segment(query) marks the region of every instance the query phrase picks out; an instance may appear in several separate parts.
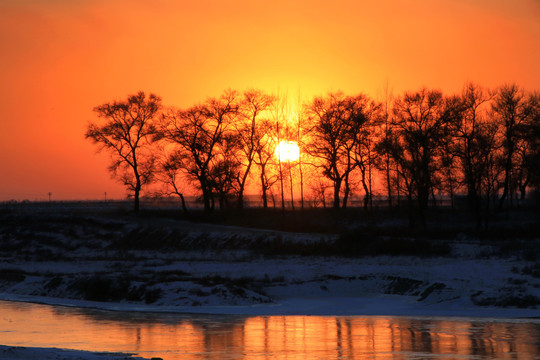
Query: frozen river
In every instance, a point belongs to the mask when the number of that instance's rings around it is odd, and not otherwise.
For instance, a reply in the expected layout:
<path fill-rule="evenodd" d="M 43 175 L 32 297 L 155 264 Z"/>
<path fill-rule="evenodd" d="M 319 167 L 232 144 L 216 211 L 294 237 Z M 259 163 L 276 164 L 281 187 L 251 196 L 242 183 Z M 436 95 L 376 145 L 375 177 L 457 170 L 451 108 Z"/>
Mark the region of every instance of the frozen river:
<path fill-rule="evenodd" d="M 343 317 L 321 316 L 248 316 L 164 314 L 123 312 L 114 312 L 90 309 L 52 306 L 16 302 L 0 301 L 0 345 L 35 347 L 52 347 L 96 351 L 129 352 L 146 358 L 159 357 L 165 360 L 190 359 L 440 359 L 540 359 L 540 319 L 514 319 L 462 318 L 350 316 Z"/>

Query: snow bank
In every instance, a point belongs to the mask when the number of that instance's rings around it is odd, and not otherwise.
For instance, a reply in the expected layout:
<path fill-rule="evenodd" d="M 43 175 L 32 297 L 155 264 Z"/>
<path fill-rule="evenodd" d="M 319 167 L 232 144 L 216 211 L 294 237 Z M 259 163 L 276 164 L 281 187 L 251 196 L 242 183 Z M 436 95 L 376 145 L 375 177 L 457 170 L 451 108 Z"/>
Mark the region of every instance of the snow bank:
<path fill-rule="evenodd" d="M 284 297 L 272 303 L 256 303 L 248 305 L 220 305 L 194 306 L 152 305 L 121 303 L 95 302 L 89 301 L 33 296 L 29 296 L 0 293 L 1 300 L 26 302 L 69 307 L 92 308 L 110 311 L 131 312 L 166 313 L 206 314 L 256 316 L 291 315 L 326 316 L 398 316 L 461 317 L 512 318 L 540 318 L 540 311 L 536 309 L 504 308 L 498 307 L 483 307 L 475 306 L 465 299 L 429 304 L 418 302 L 417 297 L 401 295 L 389 295 L 373 293 L 354 297 L 343 296 L 339 294 L 323 297 L 297 297 L 293 294 L 289 297 Z"/>
<path fill-rule="evenodd" d="M 256 315 L 431 315 L 525 317 L 540 317 L 540 264 L 528 251 L 528 256 L 505 253 L 490 243 L 461 237 L 451 242 L 452 254 L 437 257 L 393 256 L 340 257 L 336 256 L 305 256 L 263 252 L 264 244 L 274 244 L 285 250 L 289 245 L 331 243 L 336 235 L 302 234 L 193 223 L 163 219 L 119 218 L 57 215 L 47 217 L 14 215 L 4 221 L 7 225 L 0 229 L 0 299 L 126 311 L 154 311 Z M 529 242 L 532 250 L 538 249 L 538 238 Z"/>

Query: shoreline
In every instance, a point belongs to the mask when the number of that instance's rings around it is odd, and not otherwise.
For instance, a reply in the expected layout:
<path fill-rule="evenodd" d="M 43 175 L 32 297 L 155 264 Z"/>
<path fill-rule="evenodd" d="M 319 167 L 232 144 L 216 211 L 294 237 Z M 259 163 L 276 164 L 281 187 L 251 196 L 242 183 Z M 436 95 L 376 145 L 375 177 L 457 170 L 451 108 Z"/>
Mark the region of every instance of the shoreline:
<path fill-rule="evenodd" d="M 33 359 L 46 360 L 59 360 L 57 359 L 68 360 L 70 359 L 77 360 L 145 360 L 145 358 L 133 356 L 136 354 L 113 352 L 96 352 L 81 350 L 56 348 L 54 347 L 36 347 L 0 345 L 0 359 L 6 360 L 17 359 L 22 359 L 29 360 Z"/>
<path fill-rule="evenodd" d="M 362 297 L 293 298 L 283 299 L 279 302 L 268 304 L 235 305 L 191 306 L 171 306 L 89 301 L 81 300 L 0 293 L 0 301 L 24 303 L 58 307 L 74 308 L 115 312 L 127 312 L 183 315 L 234 316 L 256 317 L 289 316 L 353 317 L 397 317 L 461 319 L 466 318 L 508 320 L 525 320 L 540 321 L 540 311 L 536 309 L 503 308 L 489 307 L 470 307 L 446 306 L 440 304 L 434 305 L 426 305 L 415 301 L 408 296 L 394 295 L 378 295 Z"/>

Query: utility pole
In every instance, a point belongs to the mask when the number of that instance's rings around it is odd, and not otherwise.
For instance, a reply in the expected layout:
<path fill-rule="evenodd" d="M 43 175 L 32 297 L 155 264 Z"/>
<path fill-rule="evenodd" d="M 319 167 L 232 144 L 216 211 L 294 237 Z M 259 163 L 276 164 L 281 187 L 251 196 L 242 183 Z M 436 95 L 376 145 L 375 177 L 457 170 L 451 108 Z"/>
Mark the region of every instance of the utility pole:
<path fill-rule="evenodd" d="M 49 203 L 50 201 L 51 203 L 51 200 L 52 192 L 48 192 Z"/>

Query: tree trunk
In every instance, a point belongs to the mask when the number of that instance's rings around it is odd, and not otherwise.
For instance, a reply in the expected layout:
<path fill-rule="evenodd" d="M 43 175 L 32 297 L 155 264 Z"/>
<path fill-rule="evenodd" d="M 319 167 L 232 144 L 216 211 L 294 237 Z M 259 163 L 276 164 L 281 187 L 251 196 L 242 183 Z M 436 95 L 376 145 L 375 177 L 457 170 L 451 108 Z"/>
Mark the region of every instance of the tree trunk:
<path fill-rule="evenodd" d="M 140 193 L 142 185 L 141 182 L 140 177 L 137 172 L 135 175 L 136 177 L 136 185 L 134 189 L 134 212 L 139 212 L 140 208 L 140 201 L 139 196 L 140 198 Z"/>
<path fill-rule="evenodd" d="M 303 175 L 302 168 L 300 160 L 299 161 L 299 165 L 300 183 L 301 203 L 301 209 L 304 209 L 304 190 Z"/>
<path fill-rule="evenodd" d="M 201 181 L 201 189 L 203 194 L 204 212 L 207 213 L 211 212 L 212 208 L 213 208 L 211 192 L 206 185 L 204 181 Z"/>
<path fill-rule="evenodd" d="M 288 165 L 289 167 L 289 172 L 290 188 L 291 202 L 291 206 L 292 210 L 295 210 L 294 201 L 293 184 L 292 167 L 292 166 L 289 161 Z"/>
<path fill-rule="evenodd" d="M 264 173 L 265 172 L 261 171 L 260 180 L 261 178 L 261 189 L 262 193 L 263 209 L 267 209 L 268 205 L 267 190 L 265 178 Z"/>
<path fill-rule="evenodd" d="M 178 194 L 181 199 L 182 207 L 182 208 L 184 212 L 184 213 L 188 213 L 188 209 L 187 208 L 185 199 L 182 193 L 180 193 Z"/>
<path fill-rule="evenodd" d="M 350 193 L 350 187 L 348 178 L 348 174 L 345 178 L 345 186 L 343 199 L 342 204 L 342 208 L 345 209 L 347 208 L 349 195 Z"/>
<path fill-rule="evenodd" d="M 392 188 L 391 183 L 390 164 L 390 158 L 388 154 L 386 154 L 386 172 L 387 192 L 387 200 L 389 209 L 393 208 L 392 207 Z"/>
<path fill-rule="evenodd" d="M 285 209 L 284 190 L 283 176 L 282 165 L 282 164 L 280 160 L 279 161 L 279 171 L 280 183 L 281 201 L 281 205 L 283 212 Z"/>
<path fill-rule="evenodd" d="M 334 182 L 334 193 L 333 208 L 335 209 L 339 209 L 340 207 L 340 193 L 341 183 L 341 179 L 335 179 Z"/>
<path fill-rule="evenodd" d="M 239 210 L 243 210 L 244 206 L 244 193 L 243 186 L 242 186 L 239 191 L 238 194 L 238 208 Z"/>
<path fill-rule="evenodd" d="M 512 157 L 514 153 L 514 145 L 512 141 L 508 138 L 508 147 L 507 152 L 508 150 L 505 166 L 505 175 L 503 189 L 503 193 L 499 201 L 499 208 L 502 209 L 507 198 L 509 194 L 512 168 L 513 166 Z M 509 136 L 506 137 L 509 138 Z"/>
<path fill-rule="evenodd" d="M 135 189 L 134 194 L 134 212 L 139 212 L 140 208 L 139 191 L 138 189 Z"/>
<path fill-rule="evenodd" d="M 365 192 L 363 204 L 364 209 L 367 209 L 368 207 L 371 195 L 370 190 L 367 183 L 366 182 L 366 176 L 365 172 L 366 170 L 364 166 L 360 166 L 361 172 L 361 180 L 364 191 Z"/>

